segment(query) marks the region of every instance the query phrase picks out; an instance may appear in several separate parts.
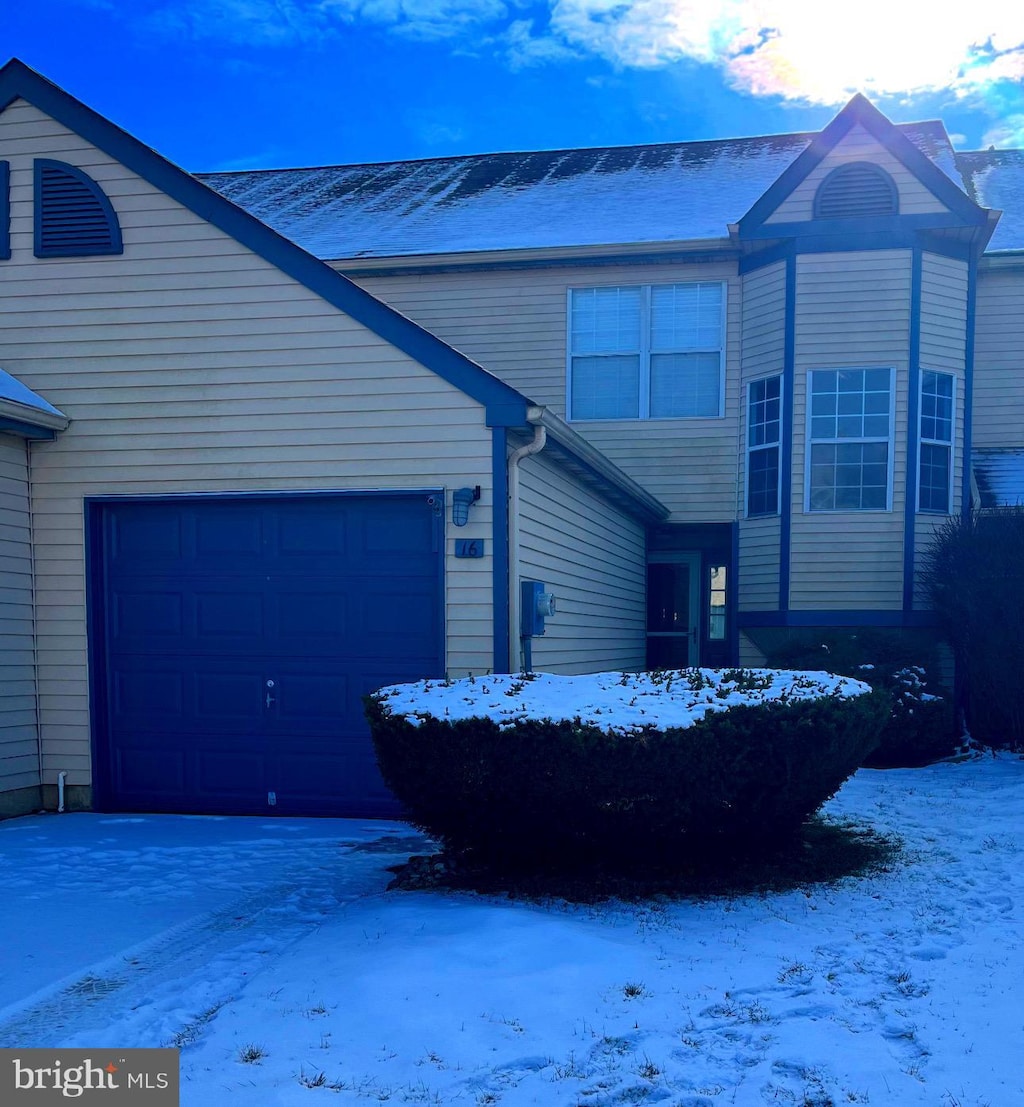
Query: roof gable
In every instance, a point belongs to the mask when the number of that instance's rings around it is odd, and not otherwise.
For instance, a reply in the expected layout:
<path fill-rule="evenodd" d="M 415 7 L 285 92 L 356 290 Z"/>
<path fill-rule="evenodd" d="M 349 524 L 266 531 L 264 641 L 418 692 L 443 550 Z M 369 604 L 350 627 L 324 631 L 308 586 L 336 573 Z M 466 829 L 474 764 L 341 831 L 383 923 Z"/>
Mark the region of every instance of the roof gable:
<path fill-rule="evenodd" d="M 894 177 L 912 178 L 922 186 L 931 202 L 919 203 L 918 215 L 923 219 L 931 216 L 940 221 L 951 216 L 959 223 L 977 226 L 985 225 L 987 214 L 913 142 L 864 97 L 858 94 L 846 106 L 814 139 L 738 222 L 740 237 L 766 237 L 772 232 L 781 236 L 792 230 L 795 223 L 813 220 L 813 195 L 820 180 L 836 167 L 854 160 L 870 160 Z"/>
<path fill-rule="evenodd" d="M 528 401 L 524 396 L 451 347 L 358 286 L 106 119 L 15 58 L 0 68 L 0 113 L 16 100 L 23 99 L 78 134 L 209 223 L 213 225 L 484 406 L 489 425 L 525 425 Z"/>

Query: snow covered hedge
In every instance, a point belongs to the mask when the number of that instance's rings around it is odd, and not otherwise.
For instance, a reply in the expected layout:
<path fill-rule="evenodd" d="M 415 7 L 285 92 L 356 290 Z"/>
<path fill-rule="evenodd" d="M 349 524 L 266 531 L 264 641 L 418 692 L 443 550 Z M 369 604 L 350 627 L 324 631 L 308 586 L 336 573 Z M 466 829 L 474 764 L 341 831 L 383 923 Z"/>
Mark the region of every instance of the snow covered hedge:
<path fill-rule="evenodd" d="M 367 715 L 384 779 L 406 807 L 410 820 L 453 852 L 503 866 L 557 867 L 568 862 L 604 860 L 618 864 L 655 853 L 665 858 L 693 852 L 753 852 L 793 833 L 852 773 L 876 742 L 889 702 L 862 682 L 829 674 L 767 670 L 688 669 L 641 674 L 604 673 L 574 678 L 541 674 L 421 682 L 384 688 L 366 699 Z"/>

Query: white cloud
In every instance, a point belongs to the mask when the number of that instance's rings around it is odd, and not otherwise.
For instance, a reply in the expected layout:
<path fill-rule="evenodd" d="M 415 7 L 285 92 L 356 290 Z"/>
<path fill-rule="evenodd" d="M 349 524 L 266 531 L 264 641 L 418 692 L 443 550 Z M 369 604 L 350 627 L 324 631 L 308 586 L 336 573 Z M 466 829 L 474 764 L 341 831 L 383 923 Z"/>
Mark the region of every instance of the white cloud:
<path fill-rule="evenodd" d="M 1024 74 L 1024 5 L 1000 0 L 978 0 L 929 12 L 904 0 L 860 0 L 853 10 L 816 0 L 554 0 L 551 26 L 562 40 L 624 66 L 658 66 L 685 58 L 717 65 L 734 86 L 757 95 L 772 95 L 827 104 L 840 103 L 854 91 L 893 95 L 951 88 L 975 88 L 998 79 L 1020 79 Z"/>
<path fill-rule="evenodd" d="M 1005 116 L 994 126 L 985 133 L 982 140 L 982 146 L 986 148 L 991 145 L 1000 148 L 1024 148 L 1024 113 Z"/>
<path fill-rule="evenodd" d="M 555 62 L 561 62 L 574 59 L 580 56 L 577 50 L 549 34 L 536 32 L 534 23 L 530 20 L 514 20 L 502 34 L 495 37 L 494 41 L 499 44 L 510 67 L 514 70 Z"/>
<path fill-rule="evenodd" d="M 850 9 L 822 0 L 142 0 L 132 14 L 152 30 L 187 40 L 211 39 L 262 46 L 326 42 L 353 23 L 370 24 L 414 40 L 450 42 L 455 51 L 491 49 L 515 69 L 583 57 L 601 57 L 619 68 L 654 68 L 686 59 L 718 67 L 731 85 L 750 94 L 837 105 L 855 91 L 898 97 L 945 89 L 966 97 L 999 82 L 1024 82 L 1024 4 L 1016 0 L 976 0 L 929 11 L 908 0 L 861 0 Z"/>

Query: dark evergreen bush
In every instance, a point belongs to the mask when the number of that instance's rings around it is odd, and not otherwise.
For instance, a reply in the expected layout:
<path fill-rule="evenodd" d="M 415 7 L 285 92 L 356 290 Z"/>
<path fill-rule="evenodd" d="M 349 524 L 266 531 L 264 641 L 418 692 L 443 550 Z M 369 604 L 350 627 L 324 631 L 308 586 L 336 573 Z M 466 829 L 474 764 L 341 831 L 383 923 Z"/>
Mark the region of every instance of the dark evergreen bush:
<path fill-rule="evenodd" d="M 1017 507 L 953 518 L 938 529 L 931 545 L 923 553 L 922 581 L 943 633 L 952 647 L 962 685 L 959 691 L 972 737 L 994 747 L 1024 748 L 1024 594 L 1024 508 Z"/>
<path fill-rule="evenodd" d="M 562 869 L 598 861 L 620 867 L 711 853 L 724 856 L 754 855 L 797 833 L 806 819 L 839 788 L 873 746 L 890 706 L 885 694 L 874 694 L 739 707 L 709 714 L 695 725 L 623 736 L 576 722 L 522 721 L 503 729 L 484 717 L 450 722 L 428 716 L 415 726 L 368 696 L 366 709 L 382 775 L 406 809 L 411 823 L 442 842 L 449 853 L 504 869 Z"/>
<path fill-rule="evenodd" d="M 770 651 L 767 662 L 774 667 L 810 671 L 820 670 L 855 677 L 891 695 L 891 712 L 880 733 L 877 747 L 866 756 L 864 764 L 871 767 L 918 767 L 951 755 L 961 741 L 955 723 L 951 694 L 938 682 L 939 656 L 935 639 L 922 633 L 860 627 L 855 631 L 833 630 L 796 634 Z"/>

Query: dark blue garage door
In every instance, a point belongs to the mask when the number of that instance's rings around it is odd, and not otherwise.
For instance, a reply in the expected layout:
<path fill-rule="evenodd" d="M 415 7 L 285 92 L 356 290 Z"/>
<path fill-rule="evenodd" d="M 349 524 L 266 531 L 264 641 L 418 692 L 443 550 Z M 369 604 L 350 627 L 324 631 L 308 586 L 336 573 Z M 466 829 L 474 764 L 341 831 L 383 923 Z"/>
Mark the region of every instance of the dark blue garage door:
<path fill-rule="evenodd" d="M 92 504 L 96 567 L 92 605 L 95 652 L 97 788 L 100 805 L 110 810 L 379 816 L 397 813 L 397 806 L 378 776 L 360 697 L 384 684 L 443 674 L 441 524 L 435 499 L 425 494 L 248 497 Z"/>

